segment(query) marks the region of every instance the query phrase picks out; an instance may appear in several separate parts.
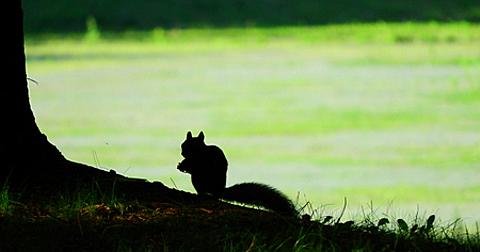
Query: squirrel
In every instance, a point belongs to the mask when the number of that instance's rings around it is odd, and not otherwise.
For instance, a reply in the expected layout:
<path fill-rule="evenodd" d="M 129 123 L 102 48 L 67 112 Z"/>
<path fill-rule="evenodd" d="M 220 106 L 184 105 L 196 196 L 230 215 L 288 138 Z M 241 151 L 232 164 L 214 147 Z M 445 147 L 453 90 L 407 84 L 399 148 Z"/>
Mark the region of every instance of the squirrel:
<path fill-rule="evenodd" d="M 210 195 L 216 198 L 262 207 L 268 210 L 287 216 L 293 216 L 297 217 L 299 214 L 291 200 L 280 191 L 268 185 L 254 182 L 236 184 L 230 187 L 226 187 L 226 182 L 228 162 L 224 153 L 218 146 L 205 144 L 205 135 L 201 131 L 197 137 L 193 137 L 190 131 L 186 134 L 186 139 L 181 145 L 181 155 L 185 158 L 178 164 L 177 169 L 182 172 L 191 174 L 191 181 L 198 195 Z"/>

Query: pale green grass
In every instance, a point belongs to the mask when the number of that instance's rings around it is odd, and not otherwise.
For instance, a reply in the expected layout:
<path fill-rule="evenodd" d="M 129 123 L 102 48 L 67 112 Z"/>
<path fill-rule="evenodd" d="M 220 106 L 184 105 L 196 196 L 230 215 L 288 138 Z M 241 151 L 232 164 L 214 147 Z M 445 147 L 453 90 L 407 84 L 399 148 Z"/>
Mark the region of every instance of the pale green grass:
<path fill-rule="evenodd" d="M 393 207 L 397 212 L 414 211 L 418 207 L 449 219 L 462 217 L 471 223 L 480 220 L 480 84 L 480 26 L 461 23 L 444 25 L 434 24 L 393 24 L 355 25 L 302 28 L 201 30 L 137 32 L 103 35 L 104 39 L 92 42 L 77 35 L 64 37 L 33 38 L 27 42 L 28 74 L 41 84 L 30 86 L 32 104 L 40 127 L 68 158 L 114 170 L 123 174 L 157 180 L 182 189 L 193 190 L 187 177 L 174 168 L 181 159 L 179 147 L 187 131 L 205 130 L 207 143 L 220 144 L 230 161 L 229 184 L 245 181 L 256 181 L 271 184 L 283 190 L 294 199 L 299 192 L 301 202 L 309 199 L 314 205 L 340 209 L 346 196 L 352 213 L 371 202 L 380 208 Z"/>

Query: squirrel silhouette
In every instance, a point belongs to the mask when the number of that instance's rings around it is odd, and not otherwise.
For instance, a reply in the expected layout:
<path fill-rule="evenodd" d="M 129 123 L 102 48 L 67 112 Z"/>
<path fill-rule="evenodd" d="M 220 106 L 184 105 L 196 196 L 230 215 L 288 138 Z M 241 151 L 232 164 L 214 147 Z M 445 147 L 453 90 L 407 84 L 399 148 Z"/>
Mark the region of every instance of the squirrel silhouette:
<path fill-rule="evenodd" d="M 183 160 L 178 164 L 177 169 L 191 175 L 192 184 L 199 195 L 211 195 L 216 198 L 262 207 L 282 215 L 293 216 L 298 216 L 299 214 L 291 200 L 280 191 L 268 185 L 253 182 L 236 184 L 230 187 L 226 187 L 226 182 L 228 162 L 223 152 L 218 146 L 205 144 L 205 137 L 202 131 L 197 137 L 193 137 L 190 131 L 187 134 L 186 139 L 181 145 Z"/>

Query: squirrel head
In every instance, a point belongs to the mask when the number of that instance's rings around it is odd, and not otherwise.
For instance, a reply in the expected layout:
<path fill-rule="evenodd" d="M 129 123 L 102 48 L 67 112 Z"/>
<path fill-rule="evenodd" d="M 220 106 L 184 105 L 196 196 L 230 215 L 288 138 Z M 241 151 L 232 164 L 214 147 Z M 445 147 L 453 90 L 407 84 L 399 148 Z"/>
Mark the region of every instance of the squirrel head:
<path fill-rule="evenodd" d="M 182 150 L 181 155 L 185 158 L 191 158 L 201 154 L 204 149 L 206 145 L 204 141 L 205 137 L 203 131 L 201 131 L 197 137 L 193 137 L 191 132 L 189 131 L 186 136 L 186 140 L 181 144 L 181 148 Z"/>

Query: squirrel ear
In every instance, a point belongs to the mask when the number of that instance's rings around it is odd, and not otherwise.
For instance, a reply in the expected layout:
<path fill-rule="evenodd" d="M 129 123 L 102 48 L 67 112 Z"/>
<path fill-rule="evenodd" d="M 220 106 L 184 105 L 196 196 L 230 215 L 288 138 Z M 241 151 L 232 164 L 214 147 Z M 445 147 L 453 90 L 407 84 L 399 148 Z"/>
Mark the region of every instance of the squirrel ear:
<path fill-rule="evenodd" d="M 187 139 L 191 139 L 192 138 L 192 134 L 189 130 L 187 133 Z"/>
<path fill-rule="evenodd" d="M 202 141 L 203 141 L 205 137 L 203 131 L 201 131 L 198 136 L 198 138 Z"/>

